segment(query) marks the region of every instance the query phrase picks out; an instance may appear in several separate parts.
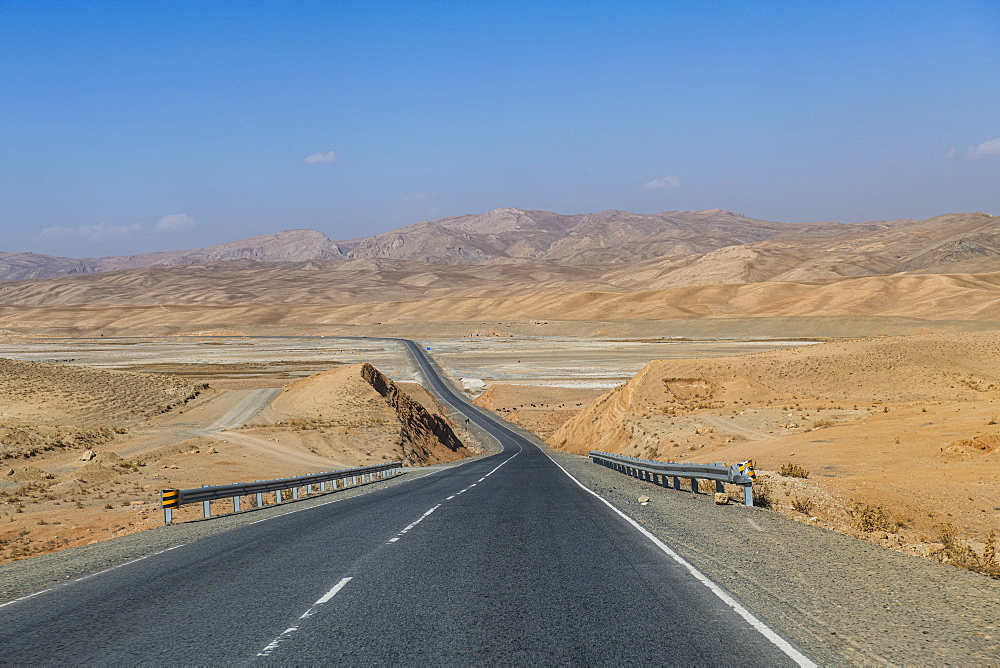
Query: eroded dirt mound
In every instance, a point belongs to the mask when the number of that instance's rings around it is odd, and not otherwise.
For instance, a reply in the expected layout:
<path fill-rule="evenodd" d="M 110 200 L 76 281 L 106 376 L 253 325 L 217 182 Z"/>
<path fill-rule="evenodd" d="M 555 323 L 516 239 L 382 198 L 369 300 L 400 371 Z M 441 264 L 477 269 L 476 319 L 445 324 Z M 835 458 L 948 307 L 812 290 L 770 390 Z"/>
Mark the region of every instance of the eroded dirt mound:
<path fill-rule="evenodd" d="M 103 370 L 59 364 L 21 361 L 0 358 L 0 420 L 35 425 L 74 425 L 87 426 L 126 423 L 152 416 L 186 402 L 198 394 L 200 388 L 168 375 Z"/>
<path fill-rule="evenodd" d="M 474 454 L 463 445 L 446 416 L 428 410 L 370 364 L 365 363 L 326 371 L 289 384 L 266 412 L 266 417 L 275 421 L 275 427 L 289 427 L 305 431 L 319 431 L 322 438 L 303 438 L 304 442 L 315 454 L 349 460 L 352 452 L 359 452 L 368 457 L 398 458 L 410 464 L 427 464 L 447 461 Z"/>

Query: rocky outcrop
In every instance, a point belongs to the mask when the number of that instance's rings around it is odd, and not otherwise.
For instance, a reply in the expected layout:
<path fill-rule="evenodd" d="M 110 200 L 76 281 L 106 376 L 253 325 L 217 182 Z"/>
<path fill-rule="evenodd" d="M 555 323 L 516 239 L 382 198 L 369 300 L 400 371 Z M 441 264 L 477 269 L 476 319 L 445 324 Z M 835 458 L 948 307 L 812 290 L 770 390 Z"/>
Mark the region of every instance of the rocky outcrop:
<path fill-rule="evenodd" d="M 470 454 L 454 432 L 446 419 L 442 416 L 428 412 L 423 406 L 397 387 L 394 383 L 370 364 L 364 363 L 361 367 L 361 377 L 373 387 L 386 401 L 395 412 L 399 420 L 400 430 L 400 440 L 403 451 L 404 461 L 425 463 L 432 460 L 440 460 L 443 449 L 453 453 Z"/>
<path fill-rule="evenodd" d="M 283 391 L 261 415 L 261 420 L 276 427 L 302 431 L 302 444 L 315 454 L 336 459 L 352 465 L 399 459 L 410 465 L 422 465 L 446 462 L 474 454 L 462 442 L 447 418 L 433 409 L 429 410 L 370 364 L 365 363 L 335 368 L 300 379 L 286 386 Z"/>

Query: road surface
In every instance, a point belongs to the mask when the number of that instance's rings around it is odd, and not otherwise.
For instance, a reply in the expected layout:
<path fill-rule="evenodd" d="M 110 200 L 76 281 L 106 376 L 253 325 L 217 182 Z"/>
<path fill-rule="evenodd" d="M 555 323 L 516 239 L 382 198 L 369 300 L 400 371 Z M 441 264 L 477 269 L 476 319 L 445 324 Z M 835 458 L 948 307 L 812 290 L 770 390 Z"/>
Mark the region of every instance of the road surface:
<path fill-rule="evenodd" d="M 0 606 L 0 659 L 4 663 L 134 664 L 138 663 L 261 664 L 349 663 L 354 664 L 715 664 L 808 665 L 810 661 L 715 585 L 576 482 L 532 442 L 493 417 L 467 404 L 440 378 L 420 349 L 406 341 L 428 383 L 445 399 L 500 442 L 503 452 L 378 491 L 250 524 Z"/>

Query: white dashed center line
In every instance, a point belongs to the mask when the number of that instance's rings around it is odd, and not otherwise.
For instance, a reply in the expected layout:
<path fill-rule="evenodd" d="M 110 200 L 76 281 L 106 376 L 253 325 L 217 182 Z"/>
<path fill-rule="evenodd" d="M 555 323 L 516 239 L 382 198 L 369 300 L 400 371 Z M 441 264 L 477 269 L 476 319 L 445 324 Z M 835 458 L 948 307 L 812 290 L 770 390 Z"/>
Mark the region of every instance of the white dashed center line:
<path fill-rule="evenodd" d="M 387 542 L 397 542 L 400 538 L 417 525 L 441 506 L 441 504 L 438 504 L 427 511 L 419 518 L 401 531 L 394 537 Z"/>
<path fill-rule="evenodd" d="M 316 613 L 318 607 L 324 604 L 333 598 L 352 578 L 346 577 L 341 580 L 301 615 L 299 619 L 303 620 L 307 619 Z M 287 629 L 280 634 L 266 646 L 256 655 L 259 657 L 268 657 L 282 642 L 286 640 L 299 629 L 298 624 Z"/>

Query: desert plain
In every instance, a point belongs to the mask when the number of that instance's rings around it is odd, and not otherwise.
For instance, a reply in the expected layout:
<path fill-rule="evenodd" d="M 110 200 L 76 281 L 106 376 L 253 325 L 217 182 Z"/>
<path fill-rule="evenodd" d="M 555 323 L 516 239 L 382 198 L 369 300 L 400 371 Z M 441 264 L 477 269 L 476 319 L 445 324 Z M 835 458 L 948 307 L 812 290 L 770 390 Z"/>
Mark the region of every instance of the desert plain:
<path fill-rule="evenodd" d="M 551 448 L 577 454 L 601 450 L 661 461 L 756 462 L 758 500 L 774 512 L 898 550 L 995 575 L 1000 502 L 1000 219 L 984 214 L 951 215 L 932 220 L 790 226 L 714 211 L 639 216 L 612 211 L 580 217 L 502 209 L 487 214 L 420 224 L 365 240 L 332 244 L 300 231 L 188 255 L 105 259 L 102 266 L 32 263 L 7 269 L 0 293 L 0 559 L 8 561 L 162 525 L 158 490 L 280 477 L 399 459 L 409 466 L 441 465 L 491 450 L 429 393 L 400 346 L 377 336 L 417 339 L 468 398 L 537 436 Z M 184 508 L 178 519 L 193 519 L 195 508 Z"/>

